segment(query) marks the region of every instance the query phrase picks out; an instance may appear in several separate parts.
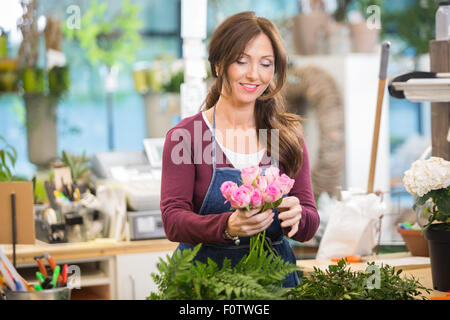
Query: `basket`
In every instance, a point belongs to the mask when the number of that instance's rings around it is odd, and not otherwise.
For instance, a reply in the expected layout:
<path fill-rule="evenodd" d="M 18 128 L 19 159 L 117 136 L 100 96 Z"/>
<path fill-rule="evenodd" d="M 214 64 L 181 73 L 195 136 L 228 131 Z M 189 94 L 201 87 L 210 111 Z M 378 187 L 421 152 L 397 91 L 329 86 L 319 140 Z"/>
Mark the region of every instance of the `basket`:
<path fill-rule="evenodd" d="M 429 253 L 428 242 L 424 237 L 421 230 L 409 230 L 397 227 L 397 231 L 402 237 L 406 245 L 412 256 L 418 256 L 429 257 Z"/>

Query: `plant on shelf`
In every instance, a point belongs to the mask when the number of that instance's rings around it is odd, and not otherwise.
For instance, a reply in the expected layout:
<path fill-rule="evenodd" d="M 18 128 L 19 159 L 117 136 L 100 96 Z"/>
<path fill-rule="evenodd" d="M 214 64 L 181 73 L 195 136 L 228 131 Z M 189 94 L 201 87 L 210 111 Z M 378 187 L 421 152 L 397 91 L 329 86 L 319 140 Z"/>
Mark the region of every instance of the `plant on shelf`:
<path fill-rule="evenodd" d="M 84 181 L 88 180 L 89 171 L 90 169 L 87 164 L 91 160 L 86 156 L 85 152 L 80 156 L 75 156 L 70 153 L 63 150 L 62 153 L 62 161 L 64 165 L 70 168 L 71 174 L 73 181 L 80 184 Z"/>
<path fill-rule="evenodd" d="M 293 300 L 411 300 L 423 297 L 424 292 L 430 293 L 431 291 L 420 284 L 418 280 L 411 277 L 400 277 L 402 270 L 395 271 L 393 267 L 388 265 L 376 266 L 374 262 L 368 262 L 367 267 L 365 271 L 352 271 L 348 266 L 346 261 L 342 259 L 335 265 L 329 265 L 327 270 L 323 271 L 315 267 L 311 275 L 303 279 L 301 283 L 295 288 L 291 289 L 287 294 L 287 298 Z M 375 274 L 379 274 L 379 278 L 375 279 Z M 380 272 L 375 273 L 375 269 Z"/>

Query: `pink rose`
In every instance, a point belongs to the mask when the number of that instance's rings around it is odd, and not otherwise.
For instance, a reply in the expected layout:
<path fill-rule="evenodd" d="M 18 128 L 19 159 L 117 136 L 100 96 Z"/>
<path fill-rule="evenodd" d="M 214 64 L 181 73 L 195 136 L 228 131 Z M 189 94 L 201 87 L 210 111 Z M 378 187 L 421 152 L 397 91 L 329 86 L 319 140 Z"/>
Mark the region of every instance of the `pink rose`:
<path fill-rule="evenodd" d="M 281 198 L 282 197 L 282 193 L 279 186 L 278 187 L 278 183 L 274 182 L 271 182 L 264 191 L 263 194 L 263 198 L 265 202 L 269 202 L 270 203 L 275 202 Z"/>
<path fill-rule="evenodd" d="M 261 168 L 258 166 L 250 166 L 252 167 L 244 168 L 241 171 L 241 177 L 244 185 L 252 185 L 255 180 L 259 176 L 261 172 Z"/>
<path fill-rule="evenodd" d="M 257 208 L 262 207 L 263 203 L 263 196 L 261 191 L 257 189 L 254 189 L 251 194 L 250 199 L 251 208 Z"/>
<path fill-rule="evenodd" d="M 263 174 L 267 177 L 268 183 L 271 183 L 276 180 L 279 176 L 279 168 L 271 166 L 265 170 L 265 174 Z"/>
<path fill-rule="evenodd" d="M 238 188 L 237 184 L 231 181 L 226 181 L 221 185 L 220 190 L 223 195 L 227 200 L 227 201 L 230 199 L 231 195 L 233 189 Z"/>
<path fill-rule="evenodd" d="M 267 188 L 268 184 L 267 177 L 263 176 L 259 176 L 256 180 L 255 184 L 257 188 L 258 189 L 262 192 Z"/>
<path fill-rule="evenodd" d="M 283 174 L 276 179 L 277 183 L 280 188 L 280 189 L 283 194 L 284 195 L 288 194 L 292 188 L 295 182 L 295 180 L 290 178 L 290 177 L 285 174 Z"/>
<path fill-rule="evenodd" d="M 247 207 L 250 203 L 251 192 L 248 187 L 247 189 L 244 185 L 237 188 L 233 188 L 231 194 L 229 201 L 230 201 L 232 207 L 237 209 L 239 208 L 243 208 Z"/>

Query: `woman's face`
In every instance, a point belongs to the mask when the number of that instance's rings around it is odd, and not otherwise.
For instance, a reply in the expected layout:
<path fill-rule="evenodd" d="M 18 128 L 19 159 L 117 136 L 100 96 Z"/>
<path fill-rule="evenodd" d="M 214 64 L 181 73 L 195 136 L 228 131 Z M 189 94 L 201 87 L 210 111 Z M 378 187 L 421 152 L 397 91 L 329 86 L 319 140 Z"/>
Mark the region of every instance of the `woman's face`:
<path fill-rule="evenodd" d="M 231 99 L 233 104 L 242 105 L 254 104 L 257 98 L 261 96 L 270 83 L 274 74 L 274 51 L 270 40 L 264 33 L 260 33 L 249 42 L 241 56 L 228 67 L 227 73 L 231 88 L 231 93 L 223 92 L 226 97 Z"/>

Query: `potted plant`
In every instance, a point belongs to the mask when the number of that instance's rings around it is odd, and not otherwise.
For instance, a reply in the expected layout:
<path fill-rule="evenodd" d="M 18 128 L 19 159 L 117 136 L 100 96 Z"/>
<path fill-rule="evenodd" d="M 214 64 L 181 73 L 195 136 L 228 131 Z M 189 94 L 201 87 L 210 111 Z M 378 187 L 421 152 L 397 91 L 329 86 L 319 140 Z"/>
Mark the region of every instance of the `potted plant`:
<path fill-rule="evenodd" d="M 450 290 L 450 193 L 450 162 L 438 157 L 432 157 L 426 160 L 418 160 L 413 163 L 410 169 L 406 171 L 403 180 L 406 190 L 415 197 L 414 209 L 424 205 L 424 214 L 428 216 L 428 223 L 423 227 L 423 232 L 429 244 L 429 250 L 432 273 L 433 285 L 436 290 L 445 291 Z"/>
<path fill-rule="evenodd" d="M 318 0 L 312 1 L 299 1 L 300 5 L 300 13 L 293 18 L 293 24 L 292 28 L 293 38 L 297 53 L 301 55 L 312 55 L 321 53 L 323 54 L 326 48 L 328 21 L 330 17 L 326 11 L 323 2 Z"/>
<path fill-rule="evenodd" d="M 337 0 L 337 6 L 332 16 L 333 20 L 329 23 L 328 28 L 328 45 L 330 54 L 347 54 L 351 52 L 352 48 L 351 42 L 350 31 L 348 24 L 346 22 L 347 18 L 347 14 L 348 8 L 351 3 L 351 0 Z"/>
<path fill-rule="evenodd" d="M 430 1 L 412 0 L 409 5 L 405 7 L 391 12 L 387 11 L 383 13 L 382 17 L 383 23 L 382 36 L 394 36 L 398 38 L 403 45 L 401 49 L 402 53 L 412 49 L 412 54 L 414 58 L 415 69 L 419 69 L 420 56 L 429 53 L 429 41 L 435 38 L 435 14 L 438 8 L 439 1 Z"/>
<path fill-rule="evenodd" d="M 17 60 L 8 58 L 8 35 L 3 28 L 0 27 L 0 92 L 13 92 L 17 90 L 18 81 L 17 66 Z"/>
<path fill-rule="evenodd" d="M 37 0 L 30 0 L 21 2 L 24 9 L 24 13 L 18 24 L 23 37 L 18 53 L 18 66 L 21 83 L 21 92 L 25 103 L 26 113 L 28 160 L 39 167 L 47 167 L 50 162 L 57 158 L 57 107 L 60 100 L 69 89 L 69 71 L 65 57 L 61 50 L 62 37 L 61 24 L 59 20 L 46 17 L 46 25 L 44 30 L 46 53 L 46 68 L 38 67 L 39 47 L 39 34 L 37 26 Z"/>
<path fill-rule="evenodd" d="M 384 14 L 383 0 L 356 0 L 357 10 L 352 12 L 352 16 L 349 15 L 349 25 L 352 36 L 353 52 L 362 53 L 373 53 L 378 42 L 381 26 L 381 21 L 377 21 L 380 23 L 379 29 L 376 25 L 369 28 L 369 23 L 372 23 L 376 21 L 369 21 L 370 17 L 369 14 L 376 15 L 376 11 L 367 11 L 371 8 L 376 8 L 379 14 L 378 18 L 380 19 Z"/>
<path fill-rule="evenodd" d="M 181 112 L 180 99 L 180 88 L 184 80 L 183 61 L 175 59 L 169 56 L 163 56 L 155 59 L 152 63 L 142 62 L 137 63 L 134 68 L 133 75 L 136 91 L 143 95 L 146 123 L 147 137 L 152 138 L 158 138 L 163 137 L 168 129 L 175 125 L 179 118 Z"/>

